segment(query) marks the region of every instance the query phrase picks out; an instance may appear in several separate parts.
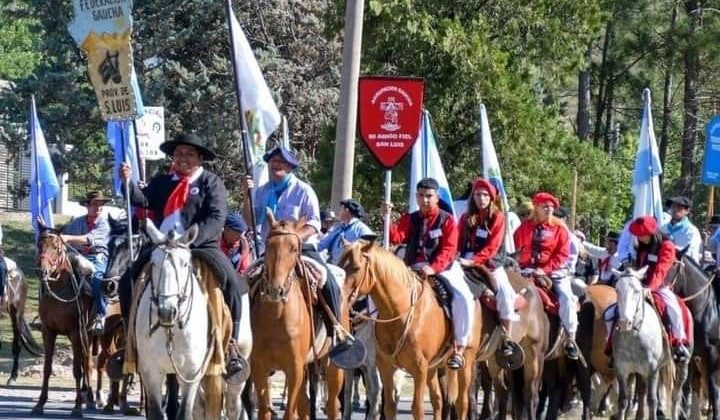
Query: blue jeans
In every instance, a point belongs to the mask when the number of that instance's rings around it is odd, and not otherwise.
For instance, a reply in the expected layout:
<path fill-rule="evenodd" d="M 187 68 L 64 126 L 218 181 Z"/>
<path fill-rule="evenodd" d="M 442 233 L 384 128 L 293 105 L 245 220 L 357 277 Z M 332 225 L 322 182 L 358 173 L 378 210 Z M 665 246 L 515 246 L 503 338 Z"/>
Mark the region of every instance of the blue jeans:
<path fill-rule="evenodd" d="M 96 315 L 104 317 L 106 314 L 106 303 L 104 294 L 101 289 L 102 280 L 107 267 L 107 256 L 104 254 L 91 254 L 85 257 L 94 264 L 95 270 L 92 276 L 91 280 L 94 302 L 96 310 Z"/>

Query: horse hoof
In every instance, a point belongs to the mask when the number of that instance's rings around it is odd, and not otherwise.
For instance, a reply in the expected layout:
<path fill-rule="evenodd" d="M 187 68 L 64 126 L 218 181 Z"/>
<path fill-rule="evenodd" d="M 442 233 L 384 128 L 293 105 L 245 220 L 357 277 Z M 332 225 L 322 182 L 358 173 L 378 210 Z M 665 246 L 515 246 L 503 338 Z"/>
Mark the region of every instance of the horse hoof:
<path fill-rule="evenodd" d="M 13 379 L 12 377 L 8 379 L 6 383 L 6 386 L 10 386 L 14 385 L 16 381 L 14 377 Z"/>
<path fill-rule="evenodd" d="M 96 411 L 98 406 L 94 401 L 92 402 L 86 403 L 86 408 L 87 410 Z"/>
<path fill-rule="evenodd" d="M 82 418 L 83 416 L 82 410 L 79 408 L 74 408 L 71 413 L 71 417 L 78 418 Z"/>
<path fill-rule="evenodd" d="M 130 416 L 141 416 L 141 412 L 139 408 L 135 407 L 129 407 L 124 410 L 123 411 L 123 415 Z"/>
<path fill-rule="evenodd" d="M 114 405 L 109 403 L 103 407 L 102 412 L 105 414 L 113 414 L 114 412 Z"/>
<path fill-rule="evenodd" d="M 40 416 L 44 415 L 44 407 L 36 405 L 31 411 L 33 415 L 37 415 Z"/>

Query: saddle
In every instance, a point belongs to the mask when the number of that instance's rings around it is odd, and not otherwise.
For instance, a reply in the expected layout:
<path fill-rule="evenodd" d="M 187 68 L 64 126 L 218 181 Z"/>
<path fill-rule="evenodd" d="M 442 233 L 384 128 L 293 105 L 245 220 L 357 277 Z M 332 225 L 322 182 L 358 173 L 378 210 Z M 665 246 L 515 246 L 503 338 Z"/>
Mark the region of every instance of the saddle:
<path fill-rule="evenodd" d="M 559 301 L 557 295 L 552 290 L 552 280 L 547 276 L 540 276 L 534 275 L 528 278 L 534 286 L 543 305 L 545 312 L 550 315 L 555 316 L 559 316 Z"/>
<path fill-rule="evenodd" d="M 452 289 L 447 279 L 439 275 L 435 275 L 427 277 L 426 281 L 428 281 L 432 289 L 435 293 L 435 296 L 445 315 L 448 319 L 452 320 Z"/>
<path fill-rule="evenodd" d="M 485 267 L 470 267 L 464 269 L 465 275 L 465 279 L 475 299 L 479 301 L 482 305 L 494 313 L 498 313 L 496 296 L 498 291 L 497 283 L 491 271 Z M 522 293 L 518 293 L 514 303 L 514 308 L 517 312 L 526 306 L 527 300 Z"/>

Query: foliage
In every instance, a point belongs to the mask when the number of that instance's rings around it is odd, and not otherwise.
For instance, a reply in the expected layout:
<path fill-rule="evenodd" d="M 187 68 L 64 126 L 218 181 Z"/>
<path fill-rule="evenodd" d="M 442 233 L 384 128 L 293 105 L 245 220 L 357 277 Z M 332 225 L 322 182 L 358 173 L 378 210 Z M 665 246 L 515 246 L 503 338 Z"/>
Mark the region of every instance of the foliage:
<path fill-rule="evenodd" d="M 24 2 L 12 0 L 1 0 L 0 5 L 0 79 L 14 80 L 23 78 L 31 75 L 40 61 L 41 56 L 38 46 L 42 32 L 37 20 L 24 16 L 27 6 Z"/>

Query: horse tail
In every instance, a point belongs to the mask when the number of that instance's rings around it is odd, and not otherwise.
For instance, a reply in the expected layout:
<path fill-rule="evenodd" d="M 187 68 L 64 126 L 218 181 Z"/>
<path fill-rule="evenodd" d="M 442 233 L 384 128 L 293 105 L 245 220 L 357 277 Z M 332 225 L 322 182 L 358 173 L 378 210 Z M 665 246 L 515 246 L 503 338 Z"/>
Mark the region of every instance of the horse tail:
<path fill-rule="evenodd" d="M 12 304 L 10 311 L 13 321 L 13 326 L 19 334 L 21 344 L 30 354 L 36 357 L 41 357 L 44 352 L 43 350 L 32 335 L 27 321 L 24 317 L 23 312 L 19 310 Z"/>
<path fill-rule="evenodd" d="M 458 389 L 459 385 L 458 384 L 458 370 L 448 369 L 447 372 L 447 403 L 452 406 L 457 401 L 458 393 L 459 395 Z"/>

